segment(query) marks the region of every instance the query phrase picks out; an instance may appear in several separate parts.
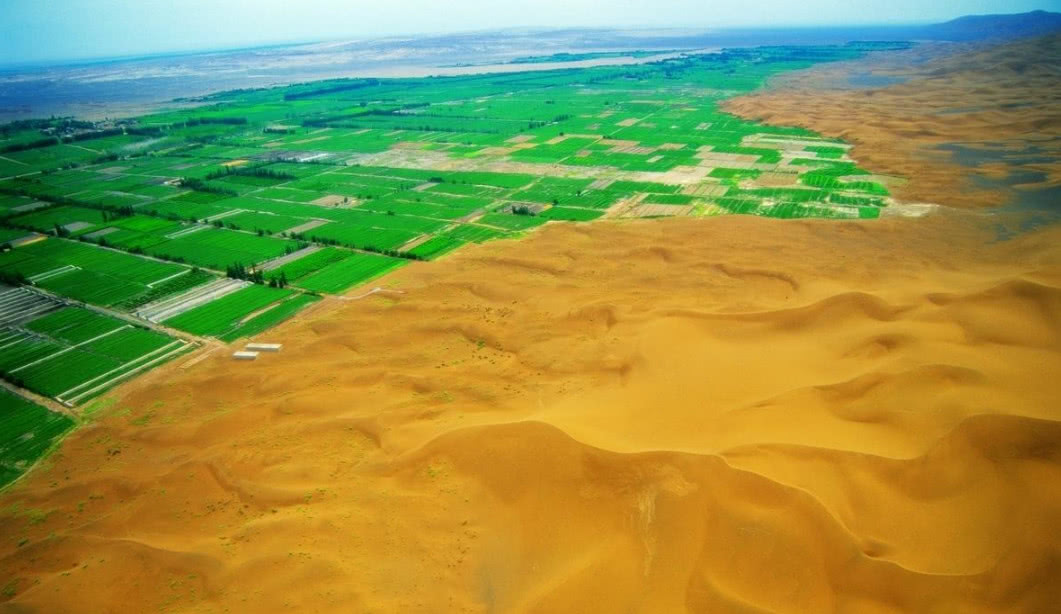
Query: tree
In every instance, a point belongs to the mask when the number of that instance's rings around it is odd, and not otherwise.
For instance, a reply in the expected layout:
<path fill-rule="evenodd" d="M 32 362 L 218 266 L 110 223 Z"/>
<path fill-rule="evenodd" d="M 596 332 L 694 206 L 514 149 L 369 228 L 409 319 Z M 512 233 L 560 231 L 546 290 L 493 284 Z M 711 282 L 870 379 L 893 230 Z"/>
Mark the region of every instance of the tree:
<path fill-rule="evenodd" d="M 15 271 L 0 271 L 0 283 L 12 286 L 30 285 L 30 281 L 21 272 Z"/>
<path fill-rule="evenodd" d="M 253 281 L 248 273 L 247 269 L 240 263 L 236 263 L 226 266 L 226 276 L 233 279 L 245 280 L 249 280 Z"/>

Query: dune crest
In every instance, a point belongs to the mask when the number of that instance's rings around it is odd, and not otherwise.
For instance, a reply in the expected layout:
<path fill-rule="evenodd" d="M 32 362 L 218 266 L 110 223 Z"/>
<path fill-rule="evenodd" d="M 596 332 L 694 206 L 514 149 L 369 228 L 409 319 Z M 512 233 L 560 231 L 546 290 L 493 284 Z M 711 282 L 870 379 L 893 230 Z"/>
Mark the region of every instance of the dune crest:
<path fill-rule="evenodd" d="M 0 568 L 10 581 L 0 612 L 128 611 L 132 604 L 160 611 L 592 612 L 1047 611 L 1061 600 L 1057 535 L 1061 528 L 1061 418 L 1056 405 L 1061 355 L 1061 228 L 1049 227 L 1002 242 L 983 215 L 948 213 L 917 219 L 884 219 L 870 225 L 733 217 L 549 226 L 523 240 L 487 243 L 435 263 L 417 263 L 384 279 L 404 294 L 380 294 L 358 301 L 329 301 L 270 334 L 285 350 L 252 363 L 235 363 L 221 352 L 185 370 L 176 363 L 119 390 L 118 400 L 5 496 Z"/>
<path fill-rule="evenodd" d="M 909 51 L 871 55 L 859 60 L 819 66 L 775 77 L 769 88 L 723 102 L 722 108 L 739 116 L 788 125 L 799 125 L 853 143 L 852 156 L 873 171 L 884 175 L 893 194 L 902 201 L 966 208 L 996 207 L 1013 203 L 1055 211 L 1061 182 L 1061 153 L 1056 136 L 1061 128 L 1061 77 L 1054 68 L 1061 60 L 1061 34 L 1007 43 L 923 44 Z"/>

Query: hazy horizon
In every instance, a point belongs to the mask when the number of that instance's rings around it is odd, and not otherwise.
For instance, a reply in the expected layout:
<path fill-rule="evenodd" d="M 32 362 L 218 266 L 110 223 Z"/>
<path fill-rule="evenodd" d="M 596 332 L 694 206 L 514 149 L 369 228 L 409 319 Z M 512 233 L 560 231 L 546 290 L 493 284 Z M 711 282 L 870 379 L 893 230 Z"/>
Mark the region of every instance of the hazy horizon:
<path fill-rule="evenodd" d="M 27 0 L 9 0 L 0 10 L 9 32 L 0 42 L 4 65 L 51 63 L 125 57 L 396 36 L 432 35 L 513 28 L 665 28 L 720 29 L 750 27 L 787 27 L 880 26 L 934 23 L 974 14 L 1019 13 L 1037 10 L 1061 10 L 1061 1 L 1036 1 L 962 0 L 928 5 L 910 0 L 861 7 L 838 0 L 810 0 L 798 6 L 777 0 L 727 0 L 709 5 L 695 0 L 674 0 L 663 3 L 640 0 L 616 1 L 604 11 L 592 0 L 519 0 L 501 5 L 483 0 L 465 0 L 438 13 L 437 5 L 427 0 L 405 0 L 386 4 L 332 0 L 308 0 L 296 6 L 285 0 L 175 0 L 164 7 L 152 0 L 67 0 L 60 10 Z"/>

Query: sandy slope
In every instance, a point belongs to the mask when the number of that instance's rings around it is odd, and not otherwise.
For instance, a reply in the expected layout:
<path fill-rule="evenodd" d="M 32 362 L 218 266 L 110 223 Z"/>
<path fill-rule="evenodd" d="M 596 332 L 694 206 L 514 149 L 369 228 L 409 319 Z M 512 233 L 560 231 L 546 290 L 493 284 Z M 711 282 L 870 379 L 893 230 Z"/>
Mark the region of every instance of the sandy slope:
<path fill-rule="evenodd" d="M 889 218 L 871 222 L 785 221 L 740 217 L 549 225 L 527 238 L 472 247 L 435 263 L 416 263 L 384 279 L 405 294 L 377 294 L 358 301 L 329 300 L 267 336 L 286 348 L 255 363 L 236 363 L 220 353 L 185 369 L 172 364 L 114 392 L 115 403 L 0 500 L 0 612 L 1044 612 L 1055 611 L 1061 594 L 1061 225 L 1003 240 L 1022 220 L 999 215 L 945 211 L 919 219 Z M 930 99 L 945 107 L 968 84 L 945 76 L 963 69 L 954 61 L 916 88 L 756 97 L 733 103 L 750 114 L 769 107 L 774 121 L 797 121 L 856 140 L 859 160 L 881 172 L 907 173 L 903 197 L 961 204 L 999 201 L 944 158 L 916 161 L 928 148 L 958 139 L 1037 141 L 1052 156 L 1053 115 L 1038 101 L 1055 93 L 1040 65 L 998 71 L 1006 80 L 1022 73 L 1041 80 L 1006 99 L 1027 103 L 1028 115 L 979 114 L 980 132 L 946 114 L 911 111 L 910 131 L 889 104 Z"/>
<path fill-rule="evenodd" d="M 548 226 L 524 241 L 487 243 L 436 263 L 418 263 L 387 278 L 406 294 L 330 303 L 268 336 L 286 344 L 283 353 L 245 364 L 217 355 L 183 371 L 176 364 L 135 384 L 96 423 L 74 434 L 58 454 L 4 497 L 0 577 L 17 580 L 5 590 L 3 612 L 900 612 L 1046 612 L 1061 600 L 1061 422 L 1061 229 L 1052 228 L 996 243 L 994 221 L 968 214 L 854 223 L 781 221 L 740 217 Z"/>
<path fill-rule="evenodd" d="M 937 203 L 955 207 L 996 207 L 1018 196 L 1014 190 L 1061 186 L 1061 55 L 1061 34 L 1002 45 L 927 45 L 902 53 L 873 54 L 869 58 L 780 75 L 769 90 L 725 102 L 724 108 L 739 115 L 785 125 L 800 125 L 854 143 L 853 156 L 867 169 L 904 178 L 891 188 L 901 200 Z M 993 152 L 1004 159 L 957 171 L 951 154 L 937 147 L 957 143 L 974 150 Z M 851 89 L 849 77 L 865 74 L 904 79 L 905 83 L 869 89 Z M 1007 187 L 996 183 L 1015 172 L 1045 174 L 1039 183 Z"/>

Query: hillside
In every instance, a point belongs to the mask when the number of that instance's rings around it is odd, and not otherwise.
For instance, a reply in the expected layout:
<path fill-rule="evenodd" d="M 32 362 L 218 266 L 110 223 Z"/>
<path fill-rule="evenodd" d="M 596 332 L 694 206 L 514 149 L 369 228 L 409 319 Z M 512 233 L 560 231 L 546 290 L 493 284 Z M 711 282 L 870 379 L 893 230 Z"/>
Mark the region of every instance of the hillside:
<path fill-rule="evenodd" d="M 966 16 L 947 22 L 926 27 L 923 37 L 936 40 L 959 41 L 970 41 L 988 39 L 1010 39 L 1041 36 L 1061 30 L 1061 14 L 1039 10 L 1020 14 Z"/>

